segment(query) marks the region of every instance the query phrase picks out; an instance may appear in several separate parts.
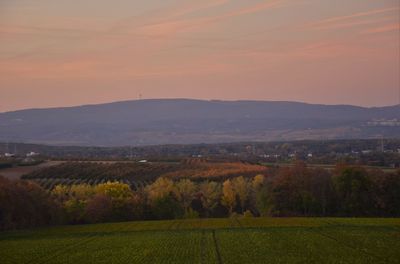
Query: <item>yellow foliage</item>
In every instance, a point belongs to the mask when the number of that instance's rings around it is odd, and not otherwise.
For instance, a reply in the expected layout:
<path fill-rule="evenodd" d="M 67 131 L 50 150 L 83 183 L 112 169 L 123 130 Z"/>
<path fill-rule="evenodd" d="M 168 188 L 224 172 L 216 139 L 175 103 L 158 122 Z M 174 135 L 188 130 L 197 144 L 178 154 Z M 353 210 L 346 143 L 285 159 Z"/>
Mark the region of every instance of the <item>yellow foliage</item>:
<path fill-rule="evenodd" d="M 238 196 L 239 200 L 242 210 L 244 209 L 245 203 L 249 195 L 249 192 L 248 183 L 246 179 L 243 178 L 245 177 L 239 176 L 241 177 L 237 177 L 232 180 L 233 189 L 237 196 Z"/>
<path fill-rule="evenodd" d="M 222 199 L 222 204 L 228 207 L 230 213 L 232 213 L 232 211 L 236 204 L 236 195 L 231 181 L 230 180 L 226 180 L 225 182 L 224 180 L 222 191 L 223 194 Z"/>
<path fill-rule="evenodd" d="M 221 185 L 215 182 L 204 182 L 200 184 L 200 191 L 202 194 L 202 199 L 201 197 L 203 207 L 208 210 L 212 209 L 217 205 L 219 200 L 220 200 L 221 194 Z"/>
<path fill-rule="evenodd" d="M 178 198 L 183 205 L 183 206 L 185 209 L 186 210 L 190 205 L 193 199 L 194 194 L 196 190 L 196 185 L 191 181 L 187 179 L 183 179 L 176 183 L 176 189 Z"/>
<path fill-rule="evenodd" d="M 153 184 L 149 185 L 146 187 L 146 191 L 148 195 L 149 200 L 153 202 L 154 201 L 160 198 L 162 198 L 172 193 L 176 193 L 176 192 L 173 181 L 169 179 L 161 177 L 156 180 Z"/>
<path fill-rule="evenodd" d="M 264 175 L 259 174 L 254 177 L 252 182 L 252 186 L 254 190 L 258 190 L 263 186 L 265 179 Z"/>
<path fill-rule="evenodd" d="M 133 194 L 131 188 L 127 184 L 116 182 L 109 182 L 101 184 L 100 184 L 95 187 L 95 191 L 99 194 L 103 194 L 110 197 L 113 200 L 121 200 L 131 198 Z"/>
<path fill-rule="evenodd" d="M 95 192 L 93 187 L 91 185 L 85 184 L 76 184 L 78 185 L 73 185 L 71 186 L 69 191 L 70 195 L 78 200 L 87 200 L 88 198 L 93 196 Z"/>

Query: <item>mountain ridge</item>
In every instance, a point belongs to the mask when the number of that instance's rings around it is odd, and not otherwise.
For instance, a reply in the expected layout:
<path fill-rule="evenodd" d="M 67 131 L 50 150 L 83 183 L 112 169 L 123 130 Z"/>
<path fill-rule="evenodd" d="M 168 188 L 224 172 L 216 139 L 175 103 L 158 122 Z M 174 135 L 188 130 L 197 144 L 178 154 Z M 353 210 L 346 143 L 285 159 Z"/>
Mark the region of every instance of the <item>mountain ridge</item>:
<path fill-rule="evenodd" d="M 0 140 L 7 140 L 31 143 L 59 144 L 104 145 L 108 146 L 127 145 L 190 143 L 211 143 L 253 140 L 261 141 L 306 139 L 371 138 L 382 136 L 392 137 L 400 134 L 399 127 L 368 127 L 366 122 L 376 119 L 400 119 L 400 105 L 380 107 L 366 107 L 347 105 L 329 105 L 284 101 L 268 101 L 246 100 L 228 101 L 218 100 L 180 99 L 144 99 L 66 107 L 26 109 L 0 113 Z"/>
<path fill-rule="evenodd" d="M 252 100 L 248 99 L 244 100 L 232 100 L 212 99 L 208 100 L 204 99 L 178 98 L 150 98 L 148 99 L 137 99 L 107 102 L 101 103 L 91 103 L 78 105 L 66 106 L 42 107 L 36 107 L 20 109 L 0 112 L 0 114 L 19 112 L 23 111 L 40 110 L 66 109 L 74 108 L 89 107 L 94 106 L 119 104 L 124 103 L 129 103 L 141 101 L 189 101 L 212 102 L 243 102 L 256 103 L 260 102 L 267 103 L 287 103 L 307 105 L 321 106 L 336 107 L 350 107 L 366 109 L 389 108 L 396 107 L 400 107 L 400 104 L 389 105 L 379 106 L 364 106 L 348 104 L 333 104 L 313 103 L 297 101 L 275 100 Z"/>

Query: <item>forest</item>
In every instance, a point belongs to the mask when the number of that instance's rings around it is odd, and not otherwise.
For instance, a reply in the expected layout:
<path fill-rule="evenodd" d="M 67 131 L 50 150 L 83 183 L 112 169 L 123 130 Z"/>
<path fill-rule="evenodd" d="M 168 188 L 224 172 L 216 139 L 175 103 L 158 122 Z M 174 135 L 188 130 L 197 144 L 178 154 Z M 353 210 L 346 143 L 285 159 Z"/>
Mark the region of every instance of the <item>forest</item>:
<path fill-rule="evenodd" d="M 92 184 L 60 184 L 46 190 L 34 182 L 26 179 L 13 181 L 0 177 L 0 229 L 5 230 L 59 224 L 74 224 L 159 219 L 204 218 L 238 216 L 250 217 L 265 216 L 283 217 L 288 216 L 330 216 L 353 217 L 363 216 L 400 217 L 400 170 L 389 172 L 352 165 L 337 164 L 334 170 L 308 167 L 304 162 L 298 161 L 290 167 L 282 167 L 264 171 L 245 172 L 246 176 L 236 173 L 220 178 L 214 176 L 208 177 L 178 177 L 174 173 L 157 178 L 139 188 L 131 188 L 130 185 L 116 179 Z"/>

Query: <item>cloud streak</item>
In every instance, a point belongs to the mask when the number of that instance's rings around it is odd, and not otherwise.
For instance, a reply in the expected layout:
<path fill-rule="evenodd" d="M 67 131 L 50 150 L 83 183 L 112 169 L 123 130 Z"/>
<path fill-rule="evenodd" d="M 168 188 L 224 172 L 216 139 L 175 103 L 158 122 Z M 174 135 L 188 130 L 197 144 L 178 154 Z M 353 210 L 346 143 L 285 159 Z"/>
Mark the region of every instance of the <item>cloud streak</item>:
<path fill-rule="evenodd" d="M 200 5 L 196 3 L 190 3 L 180 7 L 176 8 L 172 8 L 156 10 L 152 12 L 147 12 L 141 15 L 129 17 L 121 20 L 115 23 L 106 31 L 110 32 L 117 32 L 121 33 L 132 30 L 132 27 L 139 25 L 143 27 L 157 23 L 162 23 L 170 21 L 189 14 L 208 9 L 224 5 L 230 2 L 230 0 L 214 0 L 212 1 L 202 1 Z"/>
<path fill-rule="evenodd" d="M 144 26 L 139 28 L 139 32 L 148 35 L 155 35 L 170 36 L 182 32 L 193 31 L 200 30 L 208 26 L 213 23 L 220 22 L 227 19 L 235 17 L 240 16 L 251 14 L 276 8 L 283 7 L 285 2 L 286 1 L 279 0 L 277 1 L 271 1 L 263 2 L 249 6 L 244 7 L 231 11 L 229 11 L 219 15 L 189 19 L 182 19 L 166 21 L 160 23 L 156 23 Z"/>
<path fill-rule="evenodd" d="M 389 24 L 379 27 L 377 27 L 371 28 L 361 32 L 361 33 L 365 34 L 369 34 L 382 33 L 395 31 L 399 32 L 400 30 L 400 24 L 398 23 L 392 23 L 394 24 Z"/>
<path fill-rule="evenodd" d="M 14 98 L 18 98 L 18 93 L 46 85 L 51 89 L 66 89 L 67 84 L 87 92 L 88 96 L 98 93 L 98 84 L 105 86 L 103 95 L 108 96 L 107 89 L 122 98 L 125 94 L 113 87 L 125 87 L 130 90 L 140 89 L 156 96 L 159 91 L 168 89 L 185 90 L 194 96 L 237 95 L 268 99 L 272 88 L 282 100 L 288 94 L 295 94 L 301 91 L 305 98 L 319 98 L 322 103 L 326 100 L 325 94 L 334 94 L 348 98 L 355 103 L 367 102 L 367 91 L 371 94 L 379 87 L 380 91 L 369 97 L 368 102 L 379 102 L 379 95 L 388 94 L 399 87 L 398 40 L 399 26 L 398 22 L 400 6 L 391 1 L 327 0 L 259 0 L 244 1 L 220 0 L 167 1 L 163 0 L 123 1 L 124 5 L 95 0 L 87 0 L 86 8 L 75 1 L 65 1 L 60 5 L 54 5 L 53 0 L 41 0 L 40 7 L 36 0 L 25 0 L 23 8 L 16 6 L 0 19 L 0 98 L 11 98 L 4 87 L 15 89 Z M 51 97 L 43 92 L 43 100 L 53 101 Z M 171 96 L 180 96 L 178 92 L 171 91 Z M 17 101 L 9 103 L 19 105 Z"/>
<path fill-rule="evenodd" d="M 382 17 L 378 19 L 374 18 L 370 18 L 379 15 L 386 15 L 387 13 L 391 13 L 399 10 L 399 7 L 389 7 L 391 8 L 376 9 L 363 12 L 359 12 L 349 15 L 332 17 L 308 24 L 303 28 L 311 30 L 331 30 L 345 28 L 349 28 L 357 26 L 362 26 L 370 24 L 374 24 L 389 20 L 393 20 L 393 17 Z"/>
<path fill-rule="evenodd" d="M 335 22 L 352 19 L 357 18 L 370 16 L 372 15 L 385 13 L 399 10 L 399 8 L 397 7 L 390 7 L 392 8 L 388 8 L 372 10 L 364 12 L 360 12 L 349 15 L 343 16 L 334 17 L 322 20 L 315 23 L 312 24 L 314 25 L 318 25 Z"/>

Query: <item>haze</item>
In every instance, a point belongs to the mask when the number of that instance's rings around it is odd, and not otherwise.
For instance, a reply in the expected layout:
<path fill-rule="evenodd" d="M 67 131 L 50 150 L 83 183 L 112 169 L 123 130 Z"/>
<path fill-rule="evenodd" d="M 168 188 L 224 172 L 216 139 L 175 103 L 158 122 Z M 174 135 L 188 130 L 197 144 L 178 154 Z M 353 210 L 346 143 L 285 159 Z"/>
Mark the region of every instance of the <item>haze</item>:
<path fill-rule="evenodd" d="M 0 4 L 0 112 L 26 108 L 76 105 L 143 98 L 172 98 L 281 100 L 333 104 L 350 104 L 368 106 L 392 105 L 399 103 L 399 62 L 399 1 L 395 0 L 303 0 L 236 1 L 228 0 L 176 1 L 170 0 L 158 0 L 136 1 L 122 0 L 108 1 L 104 0 L 68 1 L 42 0 L 2 0 Z"/>

